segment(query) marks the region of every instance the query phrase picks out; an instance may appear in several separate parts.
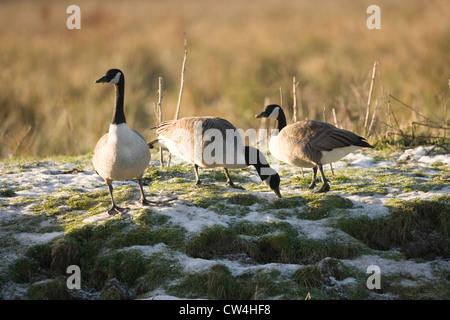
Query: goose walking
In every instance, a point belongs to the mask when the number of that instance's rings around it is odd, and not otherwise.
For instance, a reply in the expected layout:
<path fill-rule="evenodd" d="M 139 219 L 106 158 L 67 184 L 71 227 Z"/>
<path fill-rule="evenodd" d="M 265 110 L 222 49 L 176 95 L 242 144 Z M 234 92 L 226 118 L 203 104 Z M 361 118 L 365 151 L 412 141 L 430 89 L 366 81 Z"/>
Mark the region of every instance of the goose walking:
<path fill-rule="evenodd" d="M 264 117 L 278 119 L 278 134 L 272 136 L 269 142 L 269 150 L 273 156 L 282 161 L 298 167 L 313 168 L 313 177 L 308 189 L 314 189 L 317 172 L 319 168 L 322 177 L 323 183 L 318 192 L 326 192 L 330 190 L 329 180 L 324 176 L 323 165 L 331 163 L 339 160 L 348 154 L 364 147 L 373 148 L 365 139 L 349 131 L 337 128 L 331 124 L 319 121 L 311 120 L 302 120 L 286 126 L 286 119 L 283 109 L 278 105 L 269 105 L 255 118 L 260 118 Z"/>
<path fill-rule="evenodd" d="M 123 72 L 117 69 L 111 69 L 101 78 L 94 83 L 111 83 L 115 85 L 115 93 L 116 93 L 113 117 L 109 127 L 109 132 L 102 136 L 95 148 L 93 158 L 93 164 L 96 171 L 104 180 L 108 187 L 113 206 L 107 211 L 111 216 L 120 213 L 125 213 L 128 209 L 117 206 L 114 200 L 112 182 L 131 179 L 137 179 L 140 191 L 140 204 L 145 205 L 151 204 L 144 195 L 142 183 L 142 179 L 144 172 L 148 165 L 150 160 L 150 154 L 146 140 L 136 131 L 129 128 L 126 122 L 124 111 L 124 90 L 125 80 Z"/>
<path fill-rule="evenodd" d="M 214 117 L 188 117 L 183 119 L 162 122 L 156 127 L 157 139 L 149 143 L 149 147 L 158 146 L 164 146 L 173 154 L 190 163 L 194 164 L 194 169 L 197 187 L 202 185 L 198 171 L 198 167 L 207 168 L 213 168 L 220 167 L 224 168 L 228 186 L 243 189 L 234 184 L 228 172 L 228 169 L 235 169 L 248 167 L 250 165 L 254 166 L 262 181 L 272 189 L 279 198 L 281 198 L 279 187 L 280 183 L 280 178 L 278 174 L 268 163 L 265 157 L 258 149 L 244 145 L 243 141 L 235 126 L 225 119 Z"/>

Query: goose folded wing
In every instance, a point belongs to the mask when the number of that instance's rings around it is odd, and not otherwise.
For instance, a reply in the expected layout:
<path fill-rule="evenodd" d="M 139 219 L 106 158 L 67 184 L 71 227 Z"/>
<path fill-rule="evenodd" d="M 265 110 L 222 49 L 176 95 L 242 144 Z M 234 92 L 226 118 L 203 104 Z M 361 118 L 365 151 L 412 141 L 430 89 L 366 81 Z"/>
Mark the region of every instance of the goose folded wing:
<path fill-rule="evenodd" d="M 154 128 L 158 129 L 156 131 L 157 134 L 163 134 L 173 127 L 175 124 L 176 126 L 176 121 L 172 120 L 168 120 L 170 121 L 165 121 L 161 122 L 158 126 L 154 127 Z"/>
<path fill-rule="evenodd" d="M 321 133 L 312 139 L 310 143 L 313 148 L 318 151 L 330 151 L 337 148 L 341 148 L 350 146 L 355 145 L 360 145 L 364 143 L 363 138 L 349 131 L 343 130 L 337 129 L 339 130 L 328 130 Z"/>

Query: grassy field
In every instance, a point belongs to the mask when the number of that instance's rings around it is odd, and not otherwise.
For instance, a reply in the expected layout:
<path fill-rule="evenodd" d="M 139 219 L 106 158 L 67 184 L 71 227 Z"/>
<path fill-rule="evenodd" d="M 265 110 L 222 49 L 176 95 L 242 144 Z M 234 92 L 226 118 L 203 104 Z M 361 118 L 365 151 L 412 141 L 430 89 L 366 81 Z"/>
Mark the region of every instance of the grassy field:
<path fill-rule="evenodd" d="M 143 299 L 174 298 L 237 299 L 321 299 L 449 299 L 450 218 L 449 213 L 449 119 L 450 37 L 449 0 L 376 1 L 381 9 L 381 30 L 368 30 L 366 9 L 373 1 L 294 1 L 260 0 L 76 1 L 81 10 L 81 30 L 68 30 L 66 9 L 72 1 L 0 1 L 0 212 L 0 299 Z M 150 141 L 155 133 L 147 129 L 157 124 L 158 78 L 163 78 L 163 120 L 173 119 L 177 104 L 185 41 L 188 54 L 180 116 L 212 115 L 226 118 L 243 130 L 274 125 L 254 118 L 268 102 L 282 104 L 292 122 L 293 76 L 297 82 L 298 119 L 323 120 L 365 136 L 377 148 L 355 153 L 334 165 L 334 175 L 325 167 L 333 189 L 327 194 L 317 194 L 304 188 L 310 181 L 310 169 L 304 174 L 267 154 L 268 160 L 280 175 L 283 198 L 279 199 L 260 182 L 252 169 L 232 170 L 232 178 L 247 191 L 226 188 L 222 170 L 201 171 L 202 181 L 216 184 L 208 188 L 195 188 L 193 168 L 174 159 L 171 168 L 160 167 L 155 149 L 144 177 L 145 191 L 152 200 L 168 201 L 148 208 L 138 206 L 137 182 L 115 182 L 115 200 L 132 208 L 128 215 L 109 217 L 106 212 L 110 199 L 104 182 L 94 173 L 91 161 L 94 144 L 107 131 L 112 114 L 114 94 L 112 86 L 93 83 L 111 68 L 120 68 L 126 74 L 125 109 L 128 124 Z M 83 289 L 72 291 L 66 286 L 68 264 L 81 266 Z M 382 289 L 369 289 L 366 284 L 369 265 L 381 267 Z M 373 88 L 368 114 L 366 110 L 371 84 Z M 422 143 L 434 146 L 405 149 Z"/>
<path fill-rule="evenodd" d="M 324 195 L 307 190 L 311 174 L 310 169 L 303 177 L 297 169 L 268 158 L 282 177 L 281 190 L 283 198 L 279 199 L 260 181 L 253 169 L 231 170 L 232 179 L 247 190 L 232 189 L 225 186 L 226 180 L 222 170 L 201 170 L 202 181 L 213 185 L 205 188 L 195 188 L 193 167 L 173 159 L 172 168 L 160 168 L 156 152 L 144 177 L 145 192 L 150 200 L 161 201 L 160 205 L 143 208 L 138 203 L 139 194 L 136 182 L 115 182 L 115 198 L 118 204 L 132 208 L 126 215 L 110 217 L 106 211 L 110 203 L 107 188 L 91 167 L 90 156 L 56 157 L 41 159 L 16 159 L 0 162 L 0 261 L 0 299 L 157 299 L 190 298 L 213 299 L 304 299 L 308 296 L 313 299 L 449 299 L 450 242 L 449 157 L 442 148 L 421 147 L 405 151 L 401 149 L 369 150 L 357 153 L 335 164 L 334 175 L 329 175 L 332 190 Z M 70 274 L 66 268 L 75 264 L 81 269 L 81 289 L 69 290 L 66 283 Z M 373 265 L 380 267 L 381 285 L 379 289 L 367 288 L 368 267 Z"/>
<path fill-rule="evenodd" d="M 369 30 L 366 26 L 368 1 L 255 1 L 208 1 L 204 0 L 136 1 L 131 3 L 120 1 L 77 1 L 81 11 L 81 30 L 68 30 L 66 26 L 68 1 L 26 1 L 1 1 L 0 6 L 1 71 L 0 76 L 0 157 L 66 155 L 81 155 L 90 152 L 101 135 L 106 132 L 112 111 L 113 89 L 108 86 L 95 85 L 94 81 L 112 67 L 122 68 L 126 77 L 126 113 L 129 124 L 150 139 L 153 133 L 146 130 L 156 123 L 154 106 L 158 99 L 158 78 L 163 77 L 163 119 L 173 119 L 178 97 L 185 36 L 188 41 L 188 55 L 181 116 L 212 115 L 225 117 L 242 129 L 259 128 L 261 123 L 253 117 L 268 102 L 280 103 L 280 90 L 284 105 L 289 111 L 292 104 L 292 84 L 294 75 L 298 84 L 298 117 L 334 122 L 333 108 L 338 125 L 361 134 L 367 133 L 364 123 L 373 64 L 378 61 L 369 117 L 375 113 L 375 126 L 370 138 L 371 142 L 378 141 L 393 131 L 412 134 L 411 121 L 431 123 L 435 126 L 448 126 L 450 27 L 448 16 L 450 5 L 448 1 L 378 1 L 381 11 L 381 30 Z M 415 125 L 414 134 L 437 135 L 428 127 Z M 446 132 L 438 129 L 437 136 L 445 136 Z M 389 99 L 390 95 L 408 105 Z"/>

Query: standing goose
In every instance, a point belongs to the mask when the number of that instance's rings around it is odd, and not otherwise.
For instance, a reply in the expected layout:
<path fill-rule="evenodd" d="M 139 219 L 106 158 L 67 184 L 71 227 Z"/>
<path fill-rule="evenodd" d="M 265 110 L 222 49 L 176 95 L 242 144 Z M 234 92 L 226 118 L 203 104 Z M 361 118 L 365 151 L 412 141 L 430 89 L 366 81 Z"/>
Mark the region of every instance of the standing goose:
<path fill-rule="evenodd" d="M 319 121 L 311 120 L 302 120 L 286 126 L 286 118 L 282 108 L 278 105 L 269 105 L 255 118 L 273 118 L 278 120 L 278 134 L 271 137 L 269 144 L 269 150 L 276 158 L 282 161 L 298 167 L 313 168 L 313 177 L 309 188 L 314 189 L 317 172 L 317 168 L 321 172 L 323 184 L 318 192 L 326 192 L 330 190 L 329 181 L 324 174 L 323 165 L 337 161 L 352 152 L 363 147 L 374 148 L 364 140 L 365 139 L 349 131 L 337 128 L 331 124 Z"/>
<path fill-rule="evenodd" d="M 194 169 L 196 180 L 196 185 L 200 187 L 201 183 L 198 172 L 198 167 L 207 168 L 223 167 L 227 178 L 227 186 L 243 189 L 233 184 L 227 169 L 233 169 L 244 168 L 250 165 L 254 166 L 262 181 L 272 189 L 279 198 L 282 198 L 279 190 L 280 178 L 278 174 L 268 163 L 264 155 L 256 148 L 245 146 L 240 135 L 235 126 L 225 119 L 213 117 L 188 117 L 183 119 L 162 122 L 156 127 L 157 139 L 149 143 L 150 148 L 157 145 L 166 147 L 173 154 L 194 165 Z"/>
<path fill-rule="evenodd" d="M 125 81 L 123 72 L 117 69 L 111 69 L 107 71 L 106 75 L 94 82 L 97 83 L 111 83 L 115 85 L 115 90 L 116 94 L 114 111 L 112 121 L 109 127 L 109 132 L 102 136 L 95 148 L 93 158 L 93 164 L 96 171 L 105 181 L 108 187 L 112 202 L 112 206 L 108 211 L 109 215 L 114 215 L 118 213 L 125 213 L 128 209 L 117 206 L 114 200 L 112 182 L 116 181 L 132 179 L 137 179 L 140 190 L 140 204 L 145 205 L 151 204 L 145 197 L 142 184 L 142 179 L 144 172 L 150 161 L 150 153 L 145 139 L 136 131 L 129 128 L 126 122 L 124 112 L 124 87 Z"/>

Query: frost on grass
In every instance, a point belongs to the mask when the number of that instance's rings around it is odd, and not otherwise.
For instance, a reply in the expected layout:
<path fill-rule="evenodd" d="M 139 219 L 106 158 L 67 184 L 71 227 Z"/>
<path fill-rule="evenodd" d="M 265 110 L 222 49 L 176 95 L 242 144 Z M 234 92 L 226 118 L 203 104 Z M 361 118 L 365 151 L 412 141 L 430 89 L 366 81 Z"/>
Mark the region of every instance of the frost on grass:
<path fill-rule="evenodd" d="M 333 165 L 333 175 L 328 165 L 325 169 L 331 184 L 331 192 L 320 195 L 307 189 L 311 176 L 311 169 L 300 170 L 278 162 L 269 155 L 268 159 L 281 176 L 281 191 L 284 197 L 280 200 L 262 183 L 252 169 L 230 170 L 231 177 L 247 190 L 239 190 L 227 188 L 223 170 L 201 170 L 202 181 L 213 185 L 206 188 L 195 188 L 192 167 L 173 158 L 171 168 L 160 168 L 158 161 L 153 159 L 144 176 L 145 191 L 151 200 L 164 202 L 158 206 L 140 207 L 138 186 L 135 181 L 114 182 L 115 199 L 119 204 L 132 208 L 127 215 L 110 217 L 106 212 L 110 204 L 109 194 L 103 181 L 93 170 L 88 156 L 67 158 L 7 161 L 0 163 L 0 258 L 0 298 L 5 299 L 136 299 L 173 299 L 177 298 L 212 299 L 302 299 L 309 294 L 314 299 L 386 299 L 449 298 L 449 227 L 449 173 L 450 157 L 430 147 L 419 147 L 414 149 L 390 151 L 367 150 L 351 154 Z M 66 269 L 71 263 L 80 266 L 82 274 L 82 289 L 75 292 L 65 288 Z M 368 265 L 378 265 L 381 269 L 382 289 L 370 290 L 366 287 Z"/>

